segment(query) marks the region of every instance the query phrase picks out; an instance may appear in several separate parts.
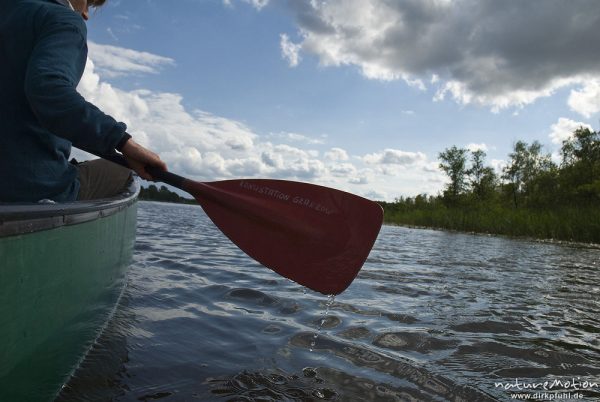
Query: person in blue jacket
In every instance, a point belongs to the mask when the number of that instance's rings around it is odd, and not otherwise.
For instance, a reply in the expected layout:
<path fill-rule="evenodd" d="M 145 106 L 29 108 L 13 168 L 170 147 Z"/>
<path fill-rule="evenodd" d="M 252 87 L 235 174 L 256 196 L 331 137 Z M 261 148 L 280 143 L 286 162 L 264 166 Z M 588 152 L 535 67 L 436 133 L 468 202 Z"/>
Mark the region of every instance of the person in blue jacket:
<path fill-rule="evenodd" d="M 109 155 L 118 150 L 124 155 L 132 169 L 145 179 L 153 179 L 143 168 L 150 165 L 166 171 L 166 166 L 159 156 L 135 142 L 126 131 L 126 125 L 107 115 L 83 98 L 76 89 L 84 70 L 87 57 L 87 39 L 86 22 L 90 7 L 100 7 L 106 0 L 0 0 L 0 202 L 37 202 L 45 199 L 62 202 L 114 196 L 124 189 L 129 178 L 131 171 L 101 159 L 77 165 L 68 161 L 73 146 L 97 155 Z"/>

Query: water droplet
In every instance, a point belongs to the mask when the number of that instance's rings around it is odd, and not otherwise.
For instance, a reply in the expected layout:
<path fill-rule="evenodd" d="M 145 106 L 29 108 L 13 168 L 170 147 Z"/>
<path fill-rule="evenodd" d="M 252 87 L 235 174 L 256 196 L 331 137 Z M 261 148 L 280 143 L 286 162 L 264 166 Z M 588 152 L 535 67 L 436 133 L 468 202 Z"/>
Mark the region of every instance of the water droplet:
<path fill-rule="evenodd" d="M 313 336 L 309 350 L 313 352 L 318 337 L 322 329 L 323 325 L 324 325 L 329 314 L 330 309 L 333 304 L 335 300 L 335 295 L 331 294 L 333 295 L 328 295 L 328 299 L 326 303 L 326 308 L 322 316 L 319 324 L 317 330 Z"/>

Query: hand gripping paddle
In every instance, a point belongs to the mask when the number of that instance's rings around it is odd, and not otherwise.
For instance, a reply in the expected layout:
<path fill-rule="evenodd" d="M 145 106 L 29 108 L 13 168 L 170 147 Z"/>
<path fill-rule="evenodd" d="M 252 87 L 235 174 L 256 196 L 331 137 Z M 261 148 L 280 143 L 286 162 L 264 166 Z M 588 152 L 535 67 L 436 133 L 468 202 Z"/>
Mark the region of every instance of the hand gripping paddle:
<path fill-rule="evenodd" d="M 383 218 L 383 210 L 377 203 L 349 193 L 313 184 L 283 180 L 253 179 L 198 182 L 155 168 L 145 168 L 155 179 L 176 187 L 192 195 L 202 207 L 207 215 L 222 232 L 245 253 L 260 263 L 281 275 L 318 292 L 328 295 L 340 293 L 346 289 L 356 276 L 367 258 L 380 230 Z M 105 158 L 122 165 L 125 160 L 117 154 Z"/>

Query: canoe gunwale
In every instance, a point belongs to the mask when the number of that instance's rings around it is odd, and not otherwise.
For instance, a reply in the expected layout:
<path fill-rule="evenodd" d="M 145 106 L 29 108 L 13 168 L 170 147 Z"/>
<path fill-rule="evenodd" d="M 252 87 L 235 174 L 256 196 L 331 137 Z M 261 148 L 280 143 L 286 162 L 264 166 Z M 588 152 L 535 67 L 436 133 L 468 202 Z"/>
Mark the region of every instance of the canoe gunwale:
<path fill-rule="evenodd" d="M 126 191 L 114 197 L 88 201 L 79 201 L 66 203 L 46 204 L 0 204 L 0 238 L 31 233 L 44 230 L 48 230 L 63 226 L 75 225 L 113 215 L 127 208 L 137 201 L 140 189 L 138 181 L 134 180 Z"/>

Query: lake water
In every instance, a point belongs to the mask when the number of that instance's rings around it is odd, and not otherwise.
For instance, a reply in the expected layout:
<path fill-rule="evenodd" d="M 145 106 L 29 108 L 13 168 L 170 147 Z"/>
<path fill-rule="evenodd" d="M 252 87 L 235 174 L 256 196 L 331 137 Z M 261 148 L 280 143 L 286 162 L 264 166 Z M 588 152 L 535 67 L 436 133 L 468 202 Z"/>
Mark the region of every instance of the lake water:
<path fill-rule="evenodd" d="M 530 393 L 532 397 L 581 393 L 585 400 L 600 400 L 600 252 L 599 248 L 544 243 L 496 237 L 384 226 L 369 258 L 355 282 L 332 303 L 314 347 L 310 346 L 326 309 L 327 297 L 304 289 L 252 261 L 227 240 L 197 206 L 140 202 L 137 245 L 127 287 L 115 316 L 71 382 L 64 389 L 59 401 L 304 401 L 317 400 L 358 401 L 478 401 L 509 400 L 514 392 Z"/>

